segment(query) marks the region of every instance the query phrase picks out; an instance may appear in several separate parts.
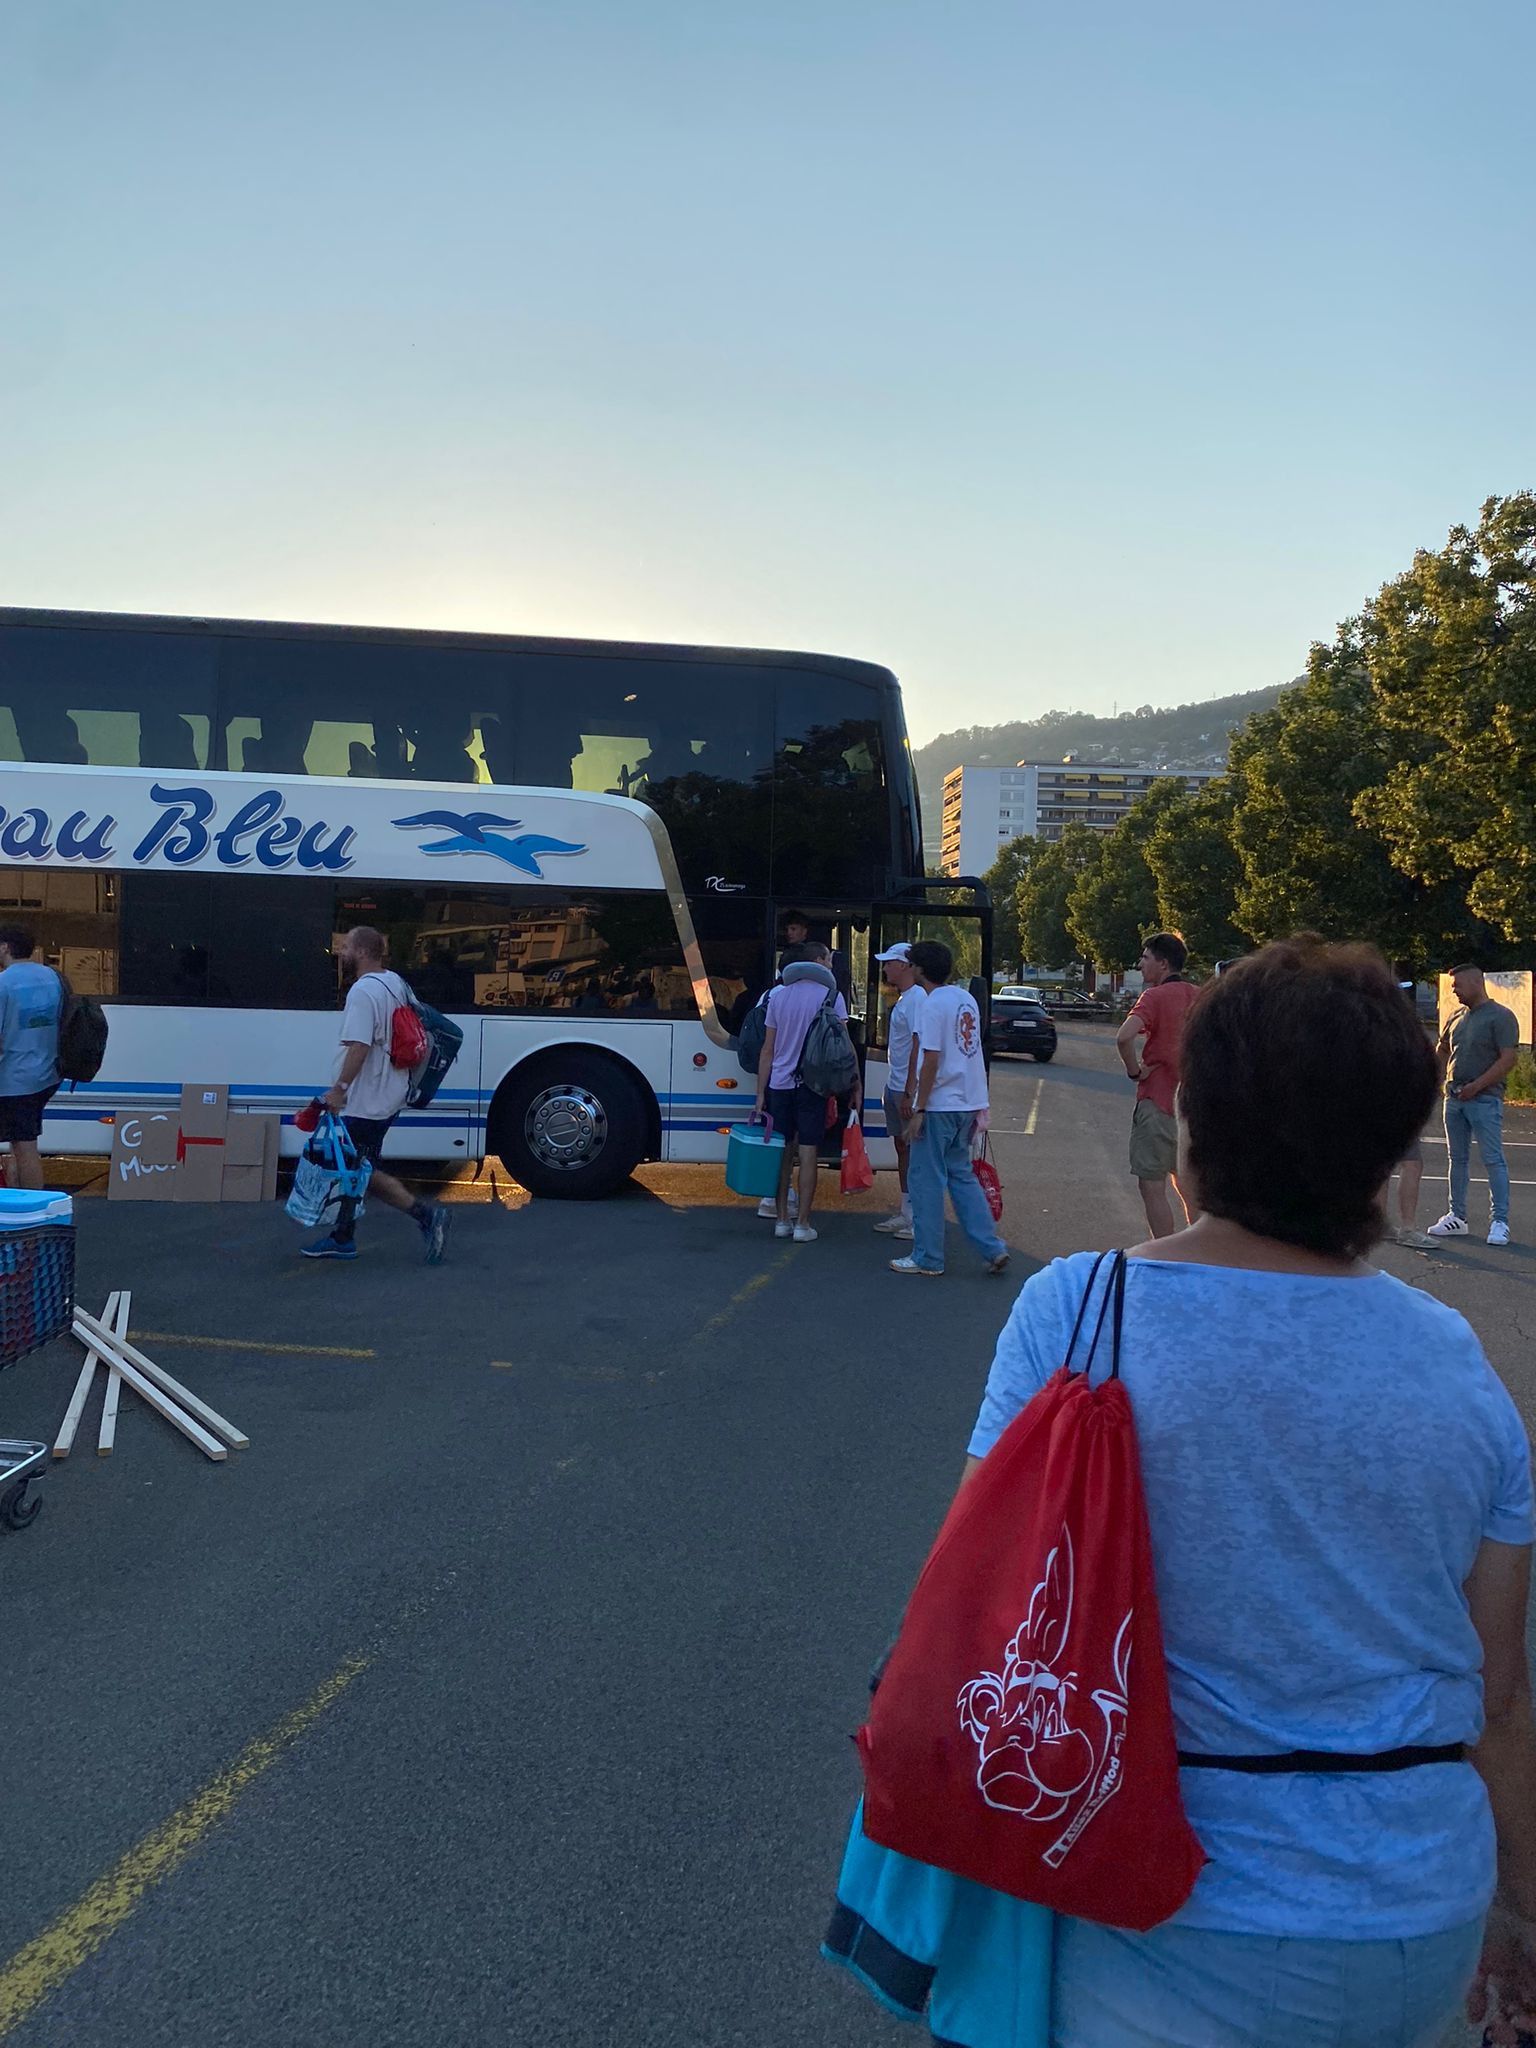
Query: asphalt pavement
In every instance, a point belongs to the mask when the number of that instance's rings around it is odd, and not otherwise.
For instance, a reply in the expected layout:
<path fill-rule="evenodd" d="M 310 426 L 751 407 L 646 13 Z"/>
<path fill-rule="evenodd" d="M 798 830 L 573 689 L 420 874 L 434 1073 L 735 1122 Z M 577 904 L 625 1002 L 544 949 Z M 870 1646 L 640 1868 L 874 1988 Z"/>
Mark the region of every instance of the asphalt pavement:
<path fill-rule="evenodd" d="M 94 1407 L 30 1530 L 0 1533 L 0 1842 L 0 2039 L 19 2048 L 447 2048 L 524 2043 L 861 2048 L 893 2038 L 888 2023 L 815 1958 L 858 1779 L 852 1749 L 866 1678 L 953 1489 L 996 1334 L 1026 1274 L 1055 1253 L 1140 1237 L 1140 1205 L 1124 1164 L 1130 1096 L 1101 1027 L 1067 1026 L 1056 1062 L 994 1068 L 994 1131 L 1015 1268 L 992 1280 L 955 1240 L 942 1284 L 894 1278 L 871 1228 L 891 1188 L 847 1202 L 827 1184 L 817 1245 L 781 1245 L 709 1168 L 652 1168 L 621 1198 L 593 1206 L 529 1201 L 497 1175 L 455 1186 L 450 1263 L 429 1271 L 404 1220 L 372 1213 L 354 1267 L 308 1267 L 279 1209 L 79 1204 L 80 1299 L 91 1308 L 127 1284 L 143 1346 L 248 1432 L 252 1447 L 215 1467 L 126 1394 L 112 1458 L 96 1458 Z M 1467 1310 L 1531 1420 L 1536 1134 L 1512 1114 L 1515 1246 L 1383 1254 L 1392 1269 Z M 0 1377 L 0 1433 L 52 1438 L 73 1383 L 79 1352 L 59 1344 Z"/>

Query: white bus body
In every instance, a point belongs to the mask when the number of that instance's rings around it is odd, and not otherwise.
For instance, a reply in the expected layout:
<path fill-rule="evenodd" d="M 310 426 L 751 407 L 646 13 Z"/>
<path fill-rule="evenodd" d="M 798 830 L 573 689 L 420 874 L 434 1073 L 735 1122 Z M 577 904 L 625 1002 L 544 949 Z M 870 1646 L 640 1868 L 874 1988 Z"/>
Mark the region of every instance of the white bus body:
<path fill-rule="evenodd" d="M 47 923 L 28 910 L 28 874 L 242 876 L 240 951 L 259 976 L 263 952 L 283 938 L 283 903 L 262 901 L 270 879 L 308 877 L 339 892 L 421 882 L 482 892 L 511 883 L 521 904 L 543 892 L 648 895 L 665 907 L 686 971 L 667 980 L 669 1003 L 692 992 L 694 1015 L 647 1015 L 635 987 L 618 1013 L 550 1006 L 517 1009 L 538 973 L 508 966 L 476 979 L 474 1007 L 440 1004 L 464 1030 L 464 1049 L 433 1104 L 402 1113 L 384 1149 L 395 1158 L 472 1161 L 497 1153 L 545 1193 L 604 1193 L 642 1157 L 701 1162 L 723 1159 L 729 1126 L 751 1114 L 754 1088 L 719 1017 L 666 830 L 652 809 L 623 797 L 541 788 L 0 763 L 0 922 Z M 54 1096 L 44 1124 L 45 1151 L 106 1153 L 117 1113 L 161 1105 L 189 1081 L 226 1082 L 234 1103 L 283 1115 L 283 1151 L 292 1157 L 303 1143 L 290 1118 L 331 1080 L 338 1046 L 336 1008 L 243 1007 L 210 999 L 188 1006 L 147 991 L 129 1002 L 102 994 L 111 1036 L 100 1076 Z M 893 1163 L 880 1103 L 886 1068 L 872 1057 L 866 1074 L 867 1132 L 876 1165 Z M 89 988 L 89 948 L 50 947 L 45 937 L 38 951 Z M 429 932 L 439 940 L 492 929 L 485 925 Z M 554 995 L 560 970 L 551 967 L 542 984 Z"/>

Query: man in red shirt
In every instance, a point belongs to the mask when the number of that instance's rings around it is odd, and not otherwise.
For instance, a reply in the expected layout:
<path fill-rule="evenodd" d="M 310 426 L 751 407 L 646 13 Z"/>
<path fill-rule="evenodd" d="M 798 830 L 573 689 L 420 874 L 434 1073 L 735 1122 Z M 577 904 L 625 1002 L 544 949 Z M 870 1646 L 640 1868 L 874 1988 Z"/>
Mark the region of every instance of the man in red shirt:
<path fill-rule="evenodd" d="M 1175 1096 L 1180 1077 L 1180 1055 L 1184 1022 L 1198 992 L 1182 975 L 1188 950 L 1177 933 L 1157 933 L 1146 939 L 1139 963 L 1145 987 L 1117 1035 L 1116 1046 L 1130 1078 L 1138 1084 L 1130 1144 L 1130 1168 L 1139 1183 L 1148 1224 L 1154 1237 L 1167 1236 L 1193 1222 L 1198 1214 L 1192 1195 L 1179 1185 Z M 1167 1191 L 1170 1178 L 1180 1206 L 1176 1208 Z"/>

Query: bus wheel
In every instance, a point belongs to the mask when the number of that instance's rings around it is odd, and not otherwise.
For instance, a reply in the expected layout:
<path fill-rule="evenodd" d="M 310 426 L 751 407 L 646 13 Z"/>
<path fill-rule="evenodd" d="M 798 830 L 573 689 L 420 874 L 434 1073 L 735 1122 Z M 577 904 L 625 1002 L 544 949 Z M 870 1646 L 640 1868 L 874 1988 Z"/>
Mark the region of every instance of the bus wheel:
<path fill-rule="evenodd" d="M 576 1050 L 531 1060 L 511 1074 L 497 1102 L 493 1144 L 507 1170 L 535 1195 L 568 1199 L 596 1199 L 607 1195 L 628 1178 L 645 1153 L 647 1115 L 640 1084 L 617 1063 L 592 1052 Z"/>

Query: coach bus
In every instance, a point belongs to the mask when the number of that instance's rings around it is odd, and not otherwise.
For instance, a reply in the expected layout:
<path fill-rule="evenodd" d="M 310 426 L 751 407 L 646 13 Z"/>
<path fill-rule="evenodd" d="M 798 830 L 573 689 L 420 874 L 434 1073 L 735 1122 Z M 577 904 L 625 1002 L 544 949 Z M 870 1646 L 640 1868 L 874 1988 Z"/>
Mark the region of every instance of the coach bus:
<path fill-rule="evenodd" d="M 715 1160 L 753 1096 L 733 1050 L 741 1017 L 770 977 L 786 911 L 799 910 L 848 963 L 876 1158 L 889 1157 L 877 1105 L 884 1072 L 876 952 L 892 938 L 953 931 L 959 913 L 987 943 L 984 892 L 945 891 L 942 920 L 922 876 L 919 813 L 898 687 L 881 667 L 808 655 L 390 630 L 0 609 L 0 921 L 31 928 L 41 957 L 105 1003 L 112 1031 L 106 1063 L 96 1082 L 55 1096 L 44 1129 L 45 1150 L 107 1151 L 114 1115 L 161 1102 L 187 1080 L 227 1081 L 233 1101 L 291 1116 L 329 1080 L 335 1050 L 338 935 L 361 923 L 385 932 L 393 965 L 466 1031 L 461 1057 L 433 1105 L 401 1116 L 386 1149 L 399 1158 L 501 1161 L 536 1194 L 606 1194 L 645 1159 Z"/>

